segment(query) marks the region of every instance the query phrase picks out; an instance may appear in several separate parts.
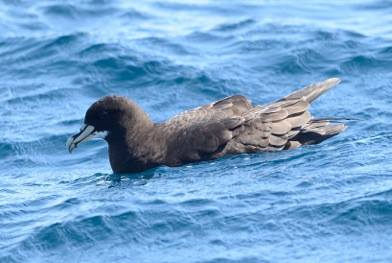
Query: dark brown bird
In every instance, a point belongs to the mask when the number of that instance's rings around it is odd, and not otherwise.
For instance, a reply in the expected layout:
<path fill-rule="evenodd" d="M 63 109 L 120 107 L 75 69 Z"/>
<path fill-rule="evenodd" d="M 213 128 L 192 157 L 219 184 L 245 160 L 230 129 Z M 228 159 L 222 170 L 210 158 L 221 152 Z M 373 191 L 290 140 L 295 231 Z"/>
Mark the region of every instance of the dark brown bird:
<path fill-rule="evenodd" d="M 67 146 L 70 152 L 80 143 L 94 137 L 102 137 L 109 143 L 109 156 L 112 169 L 115 173 L 125 173 L 138 172 L 161 165 L 176 166 L 199 161 L 219 158 L 227 154 L 251 153 L 266 151 L 276 151 L 296 148 L 303 145 L 316 144 L 345 130 L 345 125 L 340 123 L 332 123 L 326 119 L 313 118 L 308 110 L 311 102 L 341 81 L 336 78 L 332 78 L 322 82 L 310 85 L 270 104 L 253 106 L 249 100 L 240 95 L 231 96 L 204 106 L 184 112 L 163 123 L 153 123 L 145 112 L 135 103 L 125 97 L 117 96 L 105 96 L 90 106 L 85 115 L 84 124 L 80 132 L 70 137 L 67 142 Z"/>

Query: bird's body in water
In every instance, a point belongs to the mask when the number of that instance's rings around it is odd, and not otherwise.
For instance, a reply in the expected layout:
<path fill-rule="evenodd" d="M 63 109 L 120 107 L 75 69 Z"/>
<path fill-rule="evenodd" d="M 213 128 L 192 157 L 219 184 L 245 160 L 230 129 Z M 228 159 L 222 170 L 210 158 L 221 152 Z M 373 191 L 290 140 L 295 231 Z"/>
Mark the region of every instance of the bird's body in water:
<path fill-rule="evenodd" d="M 85 116 L 84 125 L 79 133 L 71 137 L 66 144 L 70 152 L 81 142 L 94 137 L 102 137 L 108 142 L 110 163 L 114 173 L 127 173 L 138 172 L 161 165 L 176 166 L 199 161 L 219 158 L 227 154 L 249 153 L 292 149 L 305 145 L 318 143 L 341 132 L 345 129 L 345 124 L 333 123 L 326 119 L 313 118 L 308 110 L 310 103 L 326 91 L 340 82 L 336 77 L 322 82 L 308 86 L 272 103 L 254 106 L 244 97 L 239 95 L 231 96 L 204 106 L 184 112 L 163 123 L 153 123 L 145 112 L 136 104 L 127 98 L 119 96 L 107 96 L 94 103 L 87 111 Z"/>

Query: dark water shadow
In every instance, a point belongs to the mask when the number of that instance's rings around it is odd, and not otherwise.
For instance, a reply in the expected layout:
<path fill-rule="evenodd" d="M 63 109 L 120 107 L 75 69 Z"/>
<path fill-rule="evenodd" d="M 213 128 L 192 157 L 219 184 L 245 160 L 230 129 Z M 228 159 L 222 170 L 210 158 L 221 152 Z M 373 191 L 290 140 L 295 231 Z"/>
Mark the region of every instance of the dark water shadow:
<path fill-rule="evenodd" d="M 110 183 L 108 187 L 109 188 L 120 186 L 133 185 L 131 186 L 143 185 L 147 184 L 150 179 L 157 175 L 156 170 L 159 168 L 154 168 L 138 173 L 116 173 L 110 174 L 106 176 L 105 181 L 109 182 Z"/>

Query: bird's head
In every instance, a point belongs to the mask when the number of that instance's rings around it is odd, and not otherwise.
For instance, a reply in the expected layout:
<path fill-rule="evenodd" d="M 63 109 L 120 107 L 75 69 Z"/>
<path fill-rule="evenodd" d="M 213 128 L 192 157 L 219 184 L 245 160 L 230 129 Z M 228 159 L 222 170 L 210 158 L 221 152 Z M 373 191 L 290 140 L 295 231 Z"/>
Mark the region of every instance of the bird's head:
<path fill-rule="evenodd" d="M 84 122 L 79 132 L 69 138 L 66 145 L 70 153 L 82 142 L 95 138 L 100 138 L 107 139 L 109 134 L 119 132 L 126 129 L 125 125 L 129 125 L 132 120 L 133 116 L 137 110 L 137 106 L 125 97 L 117 96 L 106 96 L 97 101 L 90 106 L 85 115 Z"/>

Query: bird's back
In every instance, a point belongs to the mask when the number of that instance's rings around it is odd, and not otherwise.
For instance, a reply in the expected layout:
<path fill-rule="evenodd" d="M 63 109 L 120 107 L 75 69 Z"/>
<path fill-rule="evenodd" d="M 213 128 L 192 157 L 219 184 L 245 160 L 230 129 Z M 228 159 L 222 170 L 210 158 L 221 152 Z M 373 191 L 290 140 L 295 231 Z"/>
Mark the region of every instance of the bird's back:
<path fill-rule="evenodd" d="M 251 103 L 248 99 L 241 95 L 234 95 L 214 102 L 207 105 L 201 106 L 191 110 L 185 111 L 173 117 L 167 121 L 162 125 L 162 128 L 167 129 L 173 129 L 185 128 L 201 123 L 208 123 L 206 122 L 221 120 L 226 118 L 237 117 L 241 116 L 252 110 L 253 107 Z"/>

